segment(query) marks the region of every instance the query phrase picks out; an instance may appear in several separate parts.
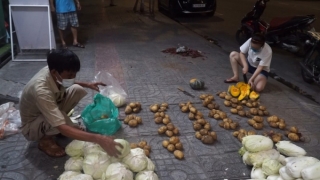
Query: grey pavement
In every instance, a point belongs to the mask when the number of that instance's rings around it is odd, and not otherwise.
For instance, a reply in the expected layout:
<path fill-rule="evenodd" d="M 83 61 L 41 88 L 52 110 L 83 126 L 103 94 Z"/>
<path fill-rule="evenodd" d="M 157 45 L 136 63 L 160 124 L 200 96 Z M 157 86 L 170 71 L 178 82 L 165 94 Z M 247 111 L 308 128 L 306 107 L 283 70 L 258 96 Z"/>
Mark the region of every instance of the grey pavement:
<path fill-rule="evenodd" d="M 226 1 L 218 1 L 217 11 L 214 17 L 210 18 L 196 15 L 182 16 L 176 18 L 176 21 L 185 27 L 207 39 L 211 39 L 221 47 L 221 50 L 227 54 L 235 50 L 239 50 L 239 46 L 236 41 L 235 34 L 240 26 L 240 22 L 244 15 L 250 11 L 256 1 L 254 0 L 244 0 L 240 2 L 236 0 L 228 0 Z M 273 47 L 273 58 L 271 66 L 271 72 L 276 74 L 275 75 L 280 82 L 285 81 L 290 87 L 295 89 L 302 94 L 307 94 L 313 98 L 316 102 L 320 103 L 320 97 L 318 94 L 320 87 L 318 84 L 309 84 L 303 81 L 301 74 L 301 69 L 299 63 L 302 59 L 278 47 Z M 279 17 L 291 17 L 289 16 L 314 14 L 318 19 L 312 24 L 316 31 L 320 31 L 320 23 L 319 19 L 320 15 L 320 1 L 290 0 L 272 0 L 267 3 L 267 6 L 261 18 L 267 22 L 270 22 L 272 18 Z"/>
<path fill-rule="evenodd" d="M 241 144 L 232 135 L 232 131 L 224 130 L 218 126 L 218 121 L 207 117 L 219 139 L 212 145 L 205 145 L 195 138 L 191 122 L 186 115 L 180 111 L 178 106 L 180 102 L 192 101 L 203 114 L 208 115 L 208 110 L 202 107 L 200 99 L 187 96 L 177 90 L 178 86 L 197 96 L 203 93 L 215 94 L 219 91 L 226 91 L 229 86 L 222 81 L 231 74 L 228 57 L 225 51 L 162 14 L 157 12 L 154 18 L 146 14 L 132 13 L 133 2 L 128 0 L 119 0 L 116 7 L 108 7 L 109 2 L 81 0 L 83 10 L 79 13 L 79 17 L 81 26 L 79 30 L 81 40 L 86 42 L 86 49 L 77 49 L 70 47 L 80 58 L 82 67 L 77 77 L 79 81 L 91 81 L 98 71 L 107 71 L 113 74 L 123 86 L 128 94 L 128 100 L 141 102 L 143 110 L 139 114 L 143 120 L 143 125 L 136 128 L 131 128 L 124 124 L 115 137 L 125 138 L 132 142 L 145 139 L 151 146 L 152 150 L 150 155 L 156 166 L 156 171 L 161 180 L 238 179 L 248 179 L 250 175 L 250 168 L 244 165 L 238 153 Z M 273 79 L 269 78 L 267 88 L 261 96 L 261 101 L 273 115 L 277 115 L 286 120 L 288 126 L 297 126 L 305 137 L 307 141 L 296 143 L 306 149 L 308 155 L 320 158 L 319 149 L 320 134 L 318 130 L 320 126 L 319 117 L 319 105 Z M 0 141 L 0 179 L 31 180 L 56 179 L 63 171 L 63 167 L 67 157 L 57 159 L 48 157 L 38 150 L 36 142 L 27 142 L 20 133 Z M 160 126 L 154 123 L 153 114 L 148 109 L 150 104 L 168 102 L 170 107 L 167 113 L 171 118 L 173 123 L 179 128 L 181 133 L 180 138 L 184 146 L 185 160 L 176 160 L 174 156 L 161 146 L 161 142 L 168 137 L 158 135 L 157 130 Z M 23 86 L 39 69 L 45 66 L 45 62 L 10 62 L 0 70 L 0 94 L 4 96 L 17 97 Z M 189 58 L 161 53 L 164 48 L 177 47 L 178 43 L 203 52 L 207 58 Z M 235 121 L 239 122 L 241 127 L 248 130 L 252 128 L 246 123 L 247 119 L 229 113 L 229 109 L 223 106 L 223 101 L 217 97 L 216 101 L 221 107 Z M 206 89 L 202 91 L 195 91 L 190 89 L 188 83 L 190 79 L 195 77 L 202 79 L 206 82 Z M 75 110 L 75 114 L 79 114 L 87 104 L 91 103 L 95 92 L 88 90 L 88 94 L 79 104 Z M 59 138 L 59 143 L 66 144 L 71 140 L 64 138 Z M 264 128 L 260 133 L 271 129 L 266 123 Z M 120 108 L 121 114 L 124 108 Z"/>

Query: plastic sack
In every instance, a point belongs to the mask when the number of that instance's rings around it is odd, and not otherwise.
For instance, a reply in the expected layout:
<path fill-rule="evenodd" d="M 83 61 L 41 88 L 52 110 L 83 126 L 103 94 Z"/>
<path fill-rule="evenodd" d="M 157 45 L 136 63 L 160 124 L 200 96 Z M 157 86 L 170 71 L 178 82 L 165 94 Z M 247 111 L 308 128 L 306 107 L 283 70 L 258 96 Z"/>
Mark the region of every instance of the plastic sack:
<path fill-rule="evenodd" d="M 105 97 L 104 96 L 100 94 L 96 94 L 94 98 L 94 102 L 91 104 L 87 105 L 81 114 L 84 124 L 89 132 L 92 132 L 105 135 L 112 135 L 117 132 L 117 130 L 121 127 L 121 123 L 118 119 L 118 110 L 109 98 Z"/>
<path fill-rule="evenodd" d="M 101 72 L 100 70 L 96 75 L 94 79 L 95 82 L 101 82 L 107 85 L 100 88 L 100 94 L 111 99 L 111 100 L 115 105 L 115 106 L 119 107 L 123 106 L 126 102 L 127 94 L 116 79 L 109 73 L 105 71 Z"/>
<path fill-rule="evenodd" d="M 10 102 L 3 104 L 0 107 L 0 139 L 4 139 L 7 136 L 15 134 L 20 132 L 21 123 L 20 112 L 13 107 L 14 103 Z"/>

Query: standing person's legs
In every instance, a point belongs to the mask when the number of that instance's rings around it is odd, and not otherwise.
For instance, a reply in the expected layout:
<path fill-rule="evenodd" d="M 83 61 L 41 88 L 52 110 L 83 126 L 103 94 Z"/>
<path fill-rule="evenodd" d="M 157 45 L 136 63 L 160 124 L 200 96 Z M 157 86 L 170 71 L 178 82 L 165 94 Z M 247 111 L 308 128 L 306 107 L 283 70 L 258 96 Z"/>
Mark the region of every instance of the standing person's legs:
<path fill-rule="evenodd" d="M 66 15 L 66 13 L 57 13 L 57 18 L 58 30 L 62 45 L 62 48 L 66 49 L 67 48 L 64 38 L 64 33 L 63 33 L 67 26 L 68 22 Z"/>
<path fill-rule="evenodd" d="M 71 25 L 71 29 L 73 37 L 73 46 L 81 48 L 84 48 L 84 46 L 78 42 L 78 33 L 77 29 L 79 26 L 79 24 L 77 14 L 76 12 L 69 12 L 68 14 L 67 12 L 68 20 L 69 21 Z"/>
<path fill-rule="evenodd" d="M 232 51 L 234 52 L 231 52 L 229 57 L 230 59 L 230 63 L 232 68 L 233 74 L 234 75 L 230 78 L 226 80 L 225 79 L 225 83 L 228 83 L 237 82 L 239 78 L 238 70 L 239 64 L 242 68 L 243 66 L 243 65 L 240 58 L 240 53 L 238 52 Z"/>

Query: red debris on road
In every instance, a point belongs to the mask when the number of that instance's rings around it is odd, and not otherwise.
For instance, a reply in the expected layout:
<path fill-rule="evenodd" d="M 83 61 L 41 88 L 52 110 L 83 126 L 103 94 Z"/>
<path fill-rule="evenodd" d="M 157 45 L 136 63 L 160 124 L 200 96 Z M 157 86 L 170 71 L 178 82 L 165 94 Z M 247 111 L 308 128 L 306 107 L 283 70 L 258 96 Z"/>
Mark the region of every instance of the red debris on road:
<path fill-rule="evenodd" d="M 185 56 L 194 58 L 201 57 L 205 57 L 201 54 L 202 53 L 196 50 L 193 50 L 188 48 L 185 52 L 176 52 L 177 49 L 175 48 L 168 48 L 162 51 L 164 53 L 174 54 L 178 54 L 182 56 Z"/>

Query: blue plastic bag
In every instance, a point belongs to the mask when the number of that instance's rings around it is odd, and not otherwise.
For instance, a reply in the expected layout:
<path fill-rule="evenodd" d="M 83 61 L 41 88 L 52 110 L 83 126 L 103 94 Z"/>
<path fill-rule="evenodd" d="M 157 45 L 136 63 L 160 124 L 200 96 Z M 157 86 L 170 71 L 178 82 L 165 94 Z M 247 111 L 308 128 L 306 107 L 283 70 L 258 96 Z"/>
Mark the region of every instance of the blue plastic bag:
<path fill-rule="evenodd" d="M 87 105 L 81 114 L 84 124 L 89 132 L 91 132 L 106 135 L 112 135 L 118 131 L 121 126 L 121 122 L 118 119 L 118 114 L 119 114 L 118 110 L 110 99 L 100 94 L 96 94 L 94 98 L 94 102 L 91 104 Z"/>

